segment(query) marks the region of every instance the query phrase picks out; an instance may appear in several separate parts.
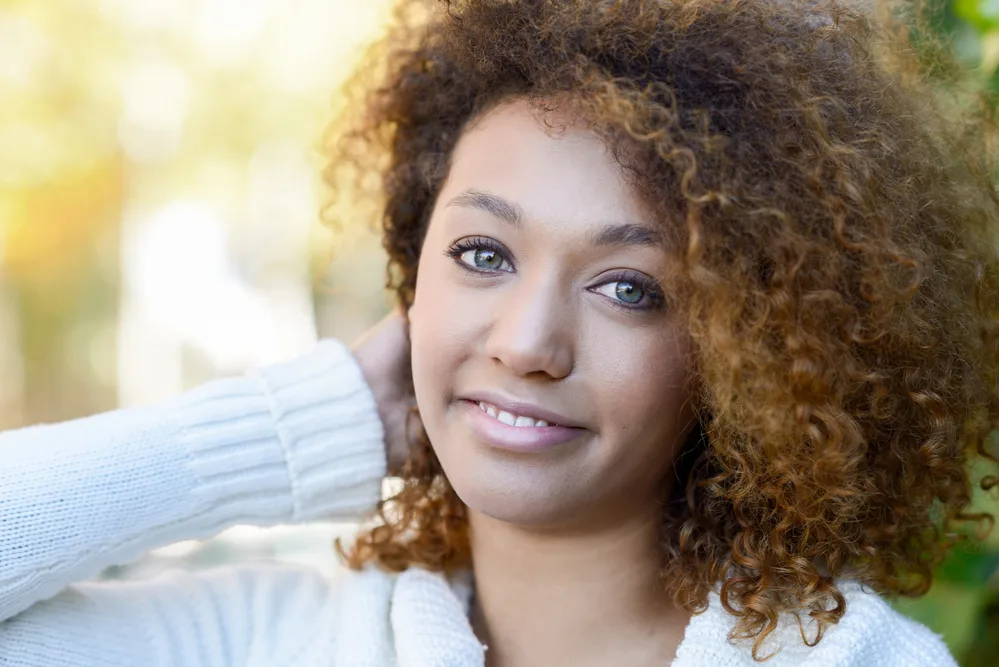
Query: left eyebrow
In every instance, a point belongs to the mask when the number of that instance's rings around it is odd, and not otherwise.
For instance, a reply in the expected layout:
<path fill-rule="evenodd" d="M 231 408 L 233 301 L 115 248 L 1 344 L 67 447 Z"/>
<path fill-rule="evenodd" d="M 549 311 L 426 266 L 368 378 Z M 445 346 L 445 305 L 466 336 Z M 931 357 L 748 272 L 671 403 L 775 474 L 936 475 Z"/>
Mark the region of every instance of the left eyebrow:
<path fill-rule="evenodd" d="M 608 224 L 590 234 L 590 239 L 593 244 L 601 246 L 627 246 L 631 245 L 651 247 L 661 244 L 661 236 L 654 230 L 644 225 L 631 223 L 623 224 Z"/>

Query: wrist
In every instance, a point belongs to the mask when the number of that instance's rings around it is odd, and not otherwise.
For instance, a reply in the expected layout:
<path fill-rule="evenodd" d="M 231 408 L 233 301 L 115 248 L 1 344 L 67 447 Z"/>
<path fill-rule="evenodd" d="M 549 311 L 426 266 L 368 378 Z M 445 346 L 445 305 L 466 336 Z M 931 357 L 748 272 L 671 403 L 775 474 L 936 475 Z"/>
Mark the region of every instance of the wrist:
<path fill-rule="evenodd" d="M 346 347 L 337 340 L 321 341 L 312 352 L 291 361 L 263 368 L 253 374 L 259 378 L 269 403 L 274 426 L 286 458 L 294 501 L 294 520 L 320 519 L 341 516 L 353 517 L 373 506 L 380 497 L 381 480 L 385 474 L 384 430 L 376 406 L 376 400 L 362 376 L 362 372 Z"/>

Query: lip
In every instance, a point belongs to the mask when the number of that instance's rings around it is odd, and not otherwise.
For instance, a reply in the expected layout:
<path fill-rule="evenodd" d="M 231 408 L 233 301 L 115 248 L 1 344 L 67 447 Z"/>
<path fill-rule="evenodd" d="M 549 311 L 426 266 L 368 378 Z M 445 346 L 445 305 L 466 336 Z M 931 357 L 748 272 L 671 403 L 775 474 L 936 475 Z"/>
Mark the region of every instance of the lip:
<path fill-rule="evenodd" d="M 517 427 L 508 425 L 482 411 L 477 403 L 462 399 L 459 405 L 470 428 L 481 440 L 496 448 L 519 453 L 536 453 L 552 449 L 578 439 L 588 431 L 581 428 L 562 426 L 532 427 Z"/>
<path fill-rule="evenodd" d="M 556 424 L 561 427 L 580 429 L 584 428 L 582 425 L 559 413 L 529 403 L 507 398 L 499 394 L 488 391 L 479 391 L 462 396 L 462 398 L 475 404 L 482 402 L 490 404 L 503 411 L 518 415 L 532 418 L 536 420 L 540 419 L 552 424 Z"/>
<path fill-rule="evenodd" d="M 496 448 L 517 453 L 537 453 L 556 448 L 578 439 L 588 432 L 585 428 L 563 425 L 540 427 L 518 427 L 507 425 L 484 412 L 478 405 L 479 401 L 490 403 L 501 409 L 513 412 L 510 408 L 514 405 L 509 402 L 497 404 L 484 398 L 479 400 L 465 399 L 458 401 L 463 416 L 467 421 L 469 428 L 483 441 Z M 518 408 L 520 415 L 557 422 L 558 414 L 540 409 L 535 406 L 527 406 L 534 407 L 534 411 Z"/>

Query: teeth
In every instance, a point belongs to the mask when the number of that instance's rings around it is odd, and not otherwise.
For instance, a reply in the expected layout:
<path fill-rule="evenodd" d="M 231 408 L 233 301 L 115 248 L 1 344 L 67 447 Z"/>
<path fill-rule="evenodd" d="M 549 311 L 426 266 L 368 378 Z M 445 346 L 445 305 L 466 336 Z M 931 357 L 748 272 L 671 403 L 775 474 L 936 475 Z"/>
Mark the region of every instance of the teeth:
<path fill-rule="evenodd" d="M 512 414 L 508 412 L 504 411 L 499 411 L 497 418 L 501 422 L 510 426 L 516 426 L 516 417 Z"/>
<path fill-rule="evenodd" d="M 483 412 L 507 425 L 517 427 L 548 427 L 549 423 L 544 420 L 536 420 L 530 417 L 520 416 L 504 411 L 498 410 L 496 407 L 484 402 L 479 402 L 478 405 Z"/>

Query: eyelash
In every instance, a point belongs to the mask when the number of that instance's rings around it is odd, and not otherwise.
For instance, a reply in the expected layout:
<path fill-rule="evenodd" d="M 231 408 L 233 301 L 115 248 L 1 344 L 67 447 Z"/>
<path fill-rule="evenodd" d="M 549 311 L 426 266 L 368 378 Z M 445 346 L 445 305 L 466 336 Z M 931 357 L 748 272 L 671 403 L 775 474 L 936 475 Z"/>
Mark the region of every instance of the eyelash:
<path fill-rule="evenodd" d="M 513 263 L 509 258 L 509 252 L 503 245 L 490 238 L 477 236 L 460 239 L 447 248 L 445 254 L 453 260 L 461 268 L 470 274 L 480 275 L 484 273 L 496 273 L 505 271 L 491 272 L 485 269 L 479 269 L 471 267 L 460 260 L 460 256 L 466 252 L 477 250 L 489 250 L 498 253 L 513 267 Z"/>
<path fill-rule="evenodd" d="M 649 302 L 648 306 L 632 306 L 616 299 L 609 299 L 611 305 L 626 311 L 659 311 L 665 306 L 665 299 L 661 289 L 654 280 L 643 274 L 633 271 L 624 271 L 614 275 L 603 281 L 600 285 L 619 282 L 625 282 L 640 288 L 644 293 Z"/>
<path fill-rule="evenodd" d="M 659 286 L 653 279 L 635 271 L 624 271 L 614 275 L 600 283 L 596 287 L 617 282 L 625 282 L 636 286 L 642 290 L 651 303 L 647 306 L 633 306 L 612 298 L 607 299 L 611 305 L 625 311 L 657 311 L 662 309 L 665 304 L 665 299 Z M 504 273 L 508 271 L 490 271 L 486 269 L 473 268 L 461 260 L 460 256 L 466 252 L 477 250 L 488 250 L 498 253 L 513 267 L 513 263 L 509 258 L 509 253 L 503 245 L 488 237 L 467 237 L 459 240 L 450 245 L 445 251 L 445 255 L 453 260 L 459 268 L 471 275 L 479 275 L 493 273 Z"/>

